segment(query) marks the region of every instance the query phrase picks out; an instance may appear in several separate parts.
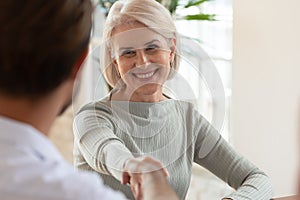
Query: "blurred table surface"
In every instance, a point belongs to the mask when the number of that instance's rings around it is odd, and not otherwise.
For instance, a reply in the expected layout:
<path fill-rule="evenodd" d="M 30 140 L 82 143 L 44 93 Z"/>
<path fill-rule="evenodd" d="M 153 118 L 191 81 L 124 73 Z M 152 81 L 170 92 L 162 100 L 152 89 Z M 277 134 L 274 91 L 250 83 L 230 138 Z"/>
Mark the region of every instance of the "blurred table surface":
<path fill-rule="evenodd" d="M 300 200 L 300 197 L 298 196 L 288 196 L 290 197 L 285 197 L 275 198 L 272 200 Z"/>

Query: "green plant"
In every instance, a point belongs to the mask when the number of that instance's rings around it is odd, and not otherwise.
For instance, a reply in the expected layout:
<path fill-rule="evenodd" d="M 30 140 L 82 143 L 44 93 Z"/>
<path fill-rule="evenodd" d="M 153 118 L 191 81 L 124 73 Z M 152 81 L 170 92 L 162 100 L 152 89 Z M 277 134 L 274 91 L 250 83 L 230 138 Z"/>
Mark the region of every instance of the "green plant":
<path fill-rule="evenodd" d="M 214 21 L 216 15 L 214 14 L 208 14 L 202 13 L 198 8 L 199 12 L 198 13 L 189 15 L 182 15 L 175 11 L 181 10 L 182 11 L 191 7 L 197 7 L 199 8 L 203 3 L 208 2 L 213 0 L 155 0 L 165 6 L 175 18 L 181 20 L 181 19 L 188 20 L 203 20 Z M 118 0 L 99 0 L 99 3 L 104 10 L 104 11 L 107 15 L 111 6 Z"/>

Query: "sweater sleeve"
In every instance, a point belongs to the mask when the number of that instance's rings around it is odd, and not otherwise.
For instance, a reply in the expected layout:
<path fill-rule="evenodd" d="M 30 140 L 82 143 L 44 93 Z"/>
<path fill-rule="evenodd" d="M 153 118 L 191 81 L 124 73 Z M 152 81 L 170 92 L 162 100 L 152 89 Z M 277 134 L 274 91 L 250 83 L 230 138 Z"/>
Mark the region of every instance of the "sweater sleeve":
<path fill-rule="evenodd" d="M 73 128 L 74 132 L 74 141 L 85 160 L 92 169 L 96 171 L 104 174 L 108 174 L 114 176 L 117 180 L 121 181 L 122 172 L 124 164 L 126 160 L 133 157 L 131 153 L 126 147 L 121 139 L 117 137 L 114 133 L 115 129 L 114 123 L 110 114 L 109 109 L 104 107 L 86 106 L 82 111 L 78 113 L 74 120 Z"/>
<path fill-rule="evenodd" d="M 236 190 L 236 191 L 224 198 L 243 200 L 257 199 L 264 200 L 271 199 L 273 193 L 272 190 L 271 182 L 267 175 L 242 156 L 237 153 L 222 137 L 214 127 L 202 117 L 193 116 L 199 119 L 194 123 L 196 135 L 194 158 L 195 162 L 209 170 Z"/>

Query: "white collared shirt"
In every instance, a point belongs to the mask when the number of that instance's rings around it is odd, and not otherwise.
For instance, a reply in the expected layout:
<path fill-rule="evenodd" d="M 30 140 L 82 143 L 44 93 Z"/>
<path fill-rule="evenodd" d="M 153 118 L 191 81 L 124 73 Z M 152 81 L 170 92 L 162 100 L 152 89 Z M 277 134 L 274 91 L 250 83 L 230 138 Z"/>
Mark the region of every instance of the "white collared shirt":
<path fill-rule="evenodd" d="M 87 172 L 75 172 L 72 166 L 65 161 L 50 141 L 36 129 L 29 125 L 7 118 L 0 116 L 0 190 L 1 200 L 97 200 L 111 200 L 126 199 L 122 194 L 114 191 L 104 185 L 97 175 Z"/>

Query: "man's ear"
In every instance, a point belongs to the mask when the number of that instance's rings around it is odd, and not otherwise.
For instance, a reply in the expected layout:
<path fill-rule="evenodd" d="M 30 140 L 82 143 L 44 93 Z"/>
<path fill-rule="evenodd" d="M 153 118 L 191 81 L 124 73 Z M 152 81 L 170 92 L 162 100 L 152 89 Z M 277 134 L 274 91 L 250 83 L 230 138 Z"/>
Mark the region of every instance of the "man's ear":
<path fill-rule="evenodd" d="M 72 71 L 71 78 L 74 78 L 75 79 L 78 73 L 81 68 L 82 65 L 87 57 L 89 51 L 87 47 L 83 52 L 78 58 L 74 66 Z"/>

